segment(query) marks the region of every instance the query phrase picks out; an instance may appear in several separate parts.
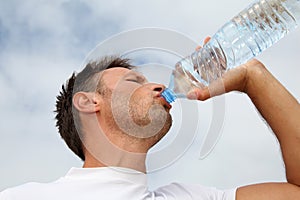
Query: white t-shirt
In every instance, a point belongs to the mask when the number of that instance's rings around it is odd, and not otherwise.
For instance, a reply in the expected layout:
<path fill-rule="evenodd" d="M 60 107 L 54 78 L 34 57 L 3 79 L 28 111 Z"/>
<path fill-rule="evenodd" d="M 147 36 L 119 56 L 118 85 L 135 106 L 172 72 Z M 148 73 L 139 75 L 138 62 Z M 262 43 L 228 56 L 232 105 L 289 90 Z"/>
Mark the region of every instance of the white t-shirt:
<path fill-rule="evenodd" d="M 29 183 L 12 188 L 7 189 L 0 193 L 0 200 L 82 200 L 164 200 L 168 199 L 185 200 L 195 199 L 200 200 L 235 200 L 235 195 L 236 189 L 222 191 L 194 184 L 185 184 L 173 183 L 169 185 L 161 187 L 153 191 L 148 191 L 146 174 L 136 171 L 122 168 L 102 167 L 100 168 L 73 168 L 63 177 L 51 183 Z"/>

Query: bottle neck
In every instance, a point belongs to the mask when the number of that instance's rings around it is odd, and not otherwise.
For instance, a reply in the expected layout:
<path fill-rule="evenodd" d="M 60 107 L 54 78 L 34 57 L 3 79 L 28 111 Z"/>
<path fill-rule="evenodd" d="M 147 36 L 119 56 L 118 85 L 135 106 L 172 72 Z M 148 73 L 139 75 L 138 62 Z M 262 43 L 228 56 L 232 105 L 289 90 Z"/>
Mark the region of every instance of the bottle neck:
<path fill-rule="evenodd" d="M 161 93 L 161 96 L 169 103 L 171 103 L 175 101 L 177 97 L 176 95 L 171 89 L 167 88 Z"/>

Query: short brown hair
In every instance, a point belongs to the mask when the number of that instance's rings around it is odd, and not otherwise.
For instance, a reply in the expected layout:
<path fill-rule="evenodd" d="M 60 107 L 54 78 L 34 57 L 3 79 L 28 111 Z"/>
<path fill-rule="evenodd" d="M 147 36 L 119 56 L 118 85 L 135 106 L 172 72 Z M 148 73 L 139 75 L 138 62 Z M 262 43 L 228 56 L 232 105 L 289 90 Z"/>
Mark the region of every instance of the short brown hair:
<path fill-rule="evenodd" d="M 56 101 L 56 108 L 55 113 L 56 125 L 61 136 L 64 140 L 69 148 L 78 156 L 84 161 L 85 157 L 83 150 L 83 145 L 79 135 L 81 131 L 76 129 L 75 123 L 80 123 L 80 120 L 77 114 L 71 112 L 77 110 L 73 108 L 72 98 L 74 94 L 81 91 L 86 92 L 93 92 L 98 91 L 99 87 L 98 82 L 101 83 L 101 81 L 95 81 L 96 77 L 100 74 L 98 73 L 106 69 L 118 67 L 130 69 L 134 67 L 129 63 L 129 59 L 125 59 L 120 57 L 112 56 L 107 56 L 97 62 L 88 63 L 85 67 L 81 72 L 77 74 L 74 71 L 71 76 L 67 81 L 66 84 L 63 84 Z"/>

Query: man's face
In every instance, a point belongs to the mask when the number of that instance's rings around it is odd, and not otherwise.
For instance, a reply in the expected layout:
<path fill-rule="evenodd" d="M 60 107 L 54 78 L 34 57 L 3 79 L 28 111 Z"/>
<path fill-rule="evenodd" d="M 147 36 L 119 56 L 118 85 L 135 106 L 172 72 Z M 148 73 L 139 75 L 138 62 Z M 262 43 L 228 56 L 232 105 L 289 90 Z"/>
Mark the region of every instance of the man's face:
<path fill-rule="evenodd" d="M 166 88 L 161 84 L 149 83 L 144 76 L 139 73 L 138 72 L 123 68 L 113 68 L 104 71 L 102 74 L 101 81 L 109 92 L 104 97 L 105 107 L 102 111 L 108 122 L 111 130 L 119 129 L 124 133 L 135 137 L 136 138 L 156 138 L 157 141 L 163 137 L 168 131 L 171 126 L 172 119 L 170 113 L 171 105 L 166 102 L 161 96 L 161 92 Z"/>

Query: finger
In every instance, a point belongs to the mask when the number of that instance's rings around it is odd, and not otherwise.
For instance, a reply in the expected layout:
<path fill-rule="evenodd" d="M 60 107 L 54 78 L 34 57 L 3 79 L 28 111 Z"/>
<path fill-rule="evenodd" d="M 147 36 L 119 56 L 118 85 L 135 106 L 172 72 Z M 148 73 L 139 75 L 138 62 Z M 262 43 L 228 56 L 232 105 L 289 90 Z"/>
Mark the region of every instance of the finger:
<path fill-rule="evenodd" d="M 211 36 L 210 38 L 209 36 L 204 39 L 204 44 L 208 43 L 211 38 Z"/>
<path fill-rule="evenodd" d="M 209 88 L 207 87 L 203 88 L 196 88 L 192 90 L 187 94 L 187 98 L 191 100 L 199 100 L 203 101 L 209 98 L 210 98 Z"/>
<path fill-rule="evenodd" d="M 226 92 L 225 87 L 226 82 L 230 82 L 231 81 L 223 78 L 225 77 L 221 77 L 213 81 L 207 86 L 202 85 L 193 89 L 187 94 L 187 98 L 191 100 L 199 100 L 203 101 L 208 99 L 212 97 L 218 96 L 225 93 Z"/>
<path fill-rule="evenodd" d="M 238 91 L 243 92 L 245 87 L 247 70 L 245 66 L 239 66 L 227 72 L 221 77 L 216 80 L 212 81 L 208 86 L 202 89 L 200 88 L 195 89 L 191 91 L 191 94 L 189 94 L 188 98 L 193 99 L 201 100 L 205 100 L 209 98 L 217 96 L 233 91 Z"/>
<path fill-rule="evenodd" d="M 201 46 L 197 46 L 196 49 L 196 51 L 198 51 L 203 47 Z"/>
<path fill-rule="evenodd" d="M 204 45 L 209 42 L 209 40 L 212 38 L 208 36 L 208 38 L 207 36 L 204 40 Z M 200 50 L 202 48 L 203 47 L 199 45 L 199 46 L 196 47 L 196 51 Z"/>

